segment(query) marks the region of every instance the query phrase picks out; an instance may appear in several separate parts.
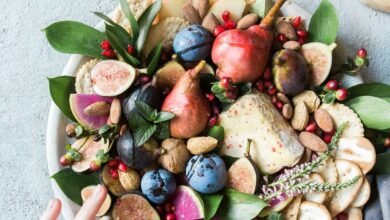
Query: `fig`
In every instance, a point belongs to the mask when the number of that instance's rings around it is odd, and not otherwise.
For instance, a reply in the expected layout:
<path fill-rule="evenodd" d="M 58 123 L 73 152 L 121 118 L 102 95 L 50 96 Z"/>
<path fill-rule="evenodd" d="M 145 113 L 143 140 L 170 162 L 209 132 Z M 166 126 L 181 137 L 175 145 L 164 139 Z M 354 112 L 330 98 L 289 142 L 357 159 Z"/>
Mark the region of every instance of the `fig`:
<path fill-rule="evenodd" d="M 98 211 L 96 216 L 99 217 L 103 216 L 109 209 L 111 205 L 112 200 L 109 194 L 107 194 L 106 198 Z M 88 186 L 82 189 L 81 193 L 81 197 L 84 203 L 90 196 L 91 196 L 96 188 L 96 186 L 92 185 L 93 186 Z"/>
<path fill-rule="evenodd" d="M 255 163 L 252 159 L 250 153 L 250 147 L 252 142 L 253 141 L 249 139 L 247 144 L 246 151 L 243 157 L 234 162 L 229 169 L 227 173 L 227 181 L 226 186 L 234 189 L 241 192 L 250 194 L 254 194 L 258 192 L 260 184 L 260 177 L 261 177 L 259 169 Z"/>
<path fill-rule="evenodd" d="M 273 66 L 274 82 L 277 89 L 281 92 L 287 95 L 293 96 L 303 91 L 307 84 L 309 80 L 309 69 L 307 65 L 305 60 L 301 54 L 297 52 L 292 50 L 284 49 L 276 53 L 273 59 Z"/>
<path fill-rule="evenodd" d="M 101 173 L 101 177 L 102 181 L 104 184 L 113 195 L 117 196 L 121 196 L 125 194 L 127 192 L 125 188 L 124 188 L 118 178 L 113 178 L 110 173 L 111 167 L 110 167 L 107 165 L 105 165 Z"/>
<path fill-rule="evenodd" d="M 160 220 L 160 217 L 158 213 L 149 203 L 143 196 L 136 194 L 126 194 L 117 199 L 115 204 L 113 208 L 112 215 L 113 219 L 139 220 L 141 219 L 156 220 Z"/>
<path fill-rule="evenodd" d="M 97 103 L 106 103 L 110 104 L 112 102 L 112 98 L 107 97 L 103 97 L 95 94 L 71 94 L 69 100 L 70 107 L 73 114 L 78 123 L 88 130 L 93 130 L 98 129 L 107 123 L 107 120 L 109 116 L 109 111 L 105 114 L 101 115 L 97 114 L 89 114 L 88 108 Z"/>
<path fill-rule="evenodd" d="M 218 192 L 220 190 L 225 186 L 226 180 L 226 167 L 224 161 L 218 155 L 214 154 L 208 154 L 204 155 L 196 155 L 191 158 L 188 163 L 186 169 L 186 176 L 188 180 L 190 186 L 199 192 L 207 194 Z"/>
<path fill-rule="evenodd" d="M 155 86 L 151 83 L 148 84 L 140 87 L 138 87 L 131 92 L 122 102 L 122 109 L 126 119 L 129 121 L 133 113 L 137 112 L 136 106 L 135 105 L 135 101 L 141 101 L 147 104 L 153 108 L 156 109 L 160 109 L 163 101 L 163 96 L 162 91 Z"/>
<path fill-rule="evenodd" d="M 205 215 L 205 210 L 203 201 L 199 194 L 190 187 L 182 185 L 181 185 L 176 188 L 176 191 L 174 195 L 171 200 L 172 204 L 175 208 L 174 215 L 175 215 L 177 220 L 201 219 L 204 219 Z"/>
<path fill-rule="evenodd" d="M 205 61 L 201 61 L 195 68 L 187 71 L 176 84 L 173 89 L 163 102 L 162 111 L 173 112 L 175 116 L 170 122 L 170 133 L 172 137 L 179 138 L 190 138 L 202 132 L 207 126 L 208 120 L 211 114 L 210 104 L 206 97 L 204 96 L 200 87 L 200 72 L 203 68 L 205 64 Z"/>
<path fill-rule="evenodd" d="M 163 169 L 159 169 L 157 170 L 149 171 L 142 177 L 141 184 L 141 189 L 143 194 L 152 202 L 156 204 L 161 204 L 165 202 L 175 193 L 176 185 L 175 177 L 169 172 Z"/>
<path fill-rule="evenodd" d="M 91 80 L 94 91 L 99 95 L 103 96 L 107 96 L 111 97 L 119 95 L 126 91 L 133 83 L 136 76 L 136 69 L 130 65 L 126 63 L 120 61 L 112 60 L 106 60 L 100 62 L 96 64 L 91 73 Z"/>
<path fill-rule="evenodd" d="M 129 167 L 139 170 L 146 168 L 152 165 L 156 159 L 158 155 L 157 147 L 158 149 L 158 143 L 154 139 L 150 139 L 141 146 L 135 146 L 134 141 L 132 135 L 128 130 L 123 135 L 118 138 L 117 145 L 117 149 L 120 159 Z"/>
<path fill-rule="evenodd" d="M 310 43 L 302 45 L 300 52 L 303 56 L 309 66 L 310 72 L 310 78 L 309 82 L 311 86 L 318 86 L 322 84 L 326 80 L 330 73 L 332 64 L 332 51 L 338 46 L 334 43 L 329 45 L 317 42 L 312 42 L 314 43 Z"/>
<path fill-rule="evenodd" d="M 213 40 L 213 36 L 207 29 L 200 25 L 191 25 L 185 28 L 178 32 L 174 39 L 173 44 L 173 50 L 182 60 L 192 62 L 196 62 L 207 58 L 210 53 L 212 45 Z"/>
<path fill-rule="evenodd" d="M 78 172 L 83 172 L 89 170 L 91 162 L 95 160 L 96 159 L 96 155 L 98 151 L 103 150 L 104 152 L 108 152 L 109 150 L 109 144 L 108 140 L 106 143 L 103 139 L 99 140 L 101 141 L 95 142 L 93 136 L 89 136 L 91 137 L 87 137 L 79 139 L 75 142 L 72 144 L 72 148 L 78 150 L 81 156 L 81 160 L 79 161 L 74 161 L 74 162 L 71 167 L 73 171 Z"/>
<path fill-rule="evenodd" d="M 156 80 L 156 85 L 161 88 L 172 88 L 180 78 L 182 76 L 185 74 L 185 70 L 178 62 L 174 61 L 170 61 L 157 71 L 155 76 Z"/>
<path fill-rule="evenodd" d="M 190 152 L 187 150 L 186 145 L 184 141 L 179 139 L 170 138 L 165 140 L 161 143 L 161 154 L 159 158 L 159 162 L 163 168 L 175 174 L 177 174 L 181 173 L 185 171 L 186 164 L 190 158 Z"/>

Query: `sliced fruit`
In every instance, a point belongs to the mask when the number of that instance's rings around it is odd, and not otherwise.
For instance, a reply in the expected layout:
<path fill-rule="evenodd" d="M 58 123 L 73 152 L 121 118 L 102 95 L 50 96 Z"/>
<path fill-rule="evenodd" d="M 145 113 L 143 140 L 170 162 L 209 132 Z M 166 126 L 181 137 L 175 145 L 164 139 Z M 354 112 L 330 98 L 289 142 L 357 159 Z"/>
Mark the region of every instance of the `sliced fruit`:
<path fill-rule="evenodd" d="M 307 201 L 303 201 L 300 207 L 299 216 L 298 220 L 314 220 L 312 219 L 321 220 L 331 220 L 331 217 L 329 212 L 325 206 L 321 204 L 313 202 Z"/>
<path fill-rule="evenodd" d="M 338 159 L 335 163 L 339 177 L 339 182 L 346 182 L 351 180 L 356 177 L 360 177 L 357 182 L 353 185 L 345 189 L 334 192 L 334 193 L 328 206 L 329 211 L 332 217 L 334 217 L 345 210 L 352 203 L 358 192 L 363 182 L 363 176 L 362 172 L 358 166 L 352 162 L 346 160 L 342 160 Z"/>
<path fill-rule="evenodd" d="M 155 76 L 156 78 L 156 85 L 161 88 L 173 88 L 173 87 L 180 78 L 182 76 L 185 74 L 185 70 L 178 62 L 174 61 L 171 61 L 166 64 L 162 68 L 158 70 Z"/>
<path fill-rule="evenodd" d="M 94 94 L 95 92 L 93 89 L 91 79 L 91 72 L 94 67 L 99 61 L 99 59 L 92 59 L 84 64 L 78 71 L 76 75 L 76 79 L 75 86 L 76 92 L 80 94 Z"/>
<path fill-rule="evenodd" d="M 96 93 L 102 96 L 110 96 L 110 97 L 119 95 L 126 91 L 133 83 L 136 76 L 136 69 L 128 64 L 120 61 L 112 60 L 106 60 L 100 62 L 96 64 L 91 73 L 91 79 L 93 88 Z"/>
<path fill-rule="evenodd" d="M 109 194 L 107 194 L 106 198 L 98 211 L 96 216 L 99 217 L 104 215 L 109 209 L 111 205 L 111 198 Z M 90 196 L 91 196 L 96 188 L 96 186 L 92 185 L 93 186 L 89 186 L 82 189 L 81 193 L 81 197 L 84 203 Z"/>
<path fill-rule="evenodd" d="M 230 12 L 230 19 L 236 22 L 242 17 L 246 6 L 246 0 L 217 0 L 211 7 L 209 10 L 208 14 L 213 13 L 222 24 L 223 20 L 222 17 L 223 12 L 227 10 L 228 11 Z"/>
<path fill-rule="evenodd" d="M 309 83 L 313 86 L 319 86 L 325 81 L 329 74 L 331 69 L 332 63 L 332 52 L 337 45 L 334 43 L 330 45 L 322 44 L 324 43 L 315 42 L 314 43 L 310 43 L 302 45 L 300 52 L 304 57 L 309 66 L 310 70 L 310 79 Z"/>
<path fill-rule="evenodd" d="M 376 153 L 375 148 L 371 142 L 367 139 L 363 137 L 353 137 L 349 138 L 341 138 L 338 143 L 338 147 L 336 153 L 336 159 L 343 159 L 351 161 L 358 165 L 361 169 L 364 174 L 367 174 L 373 167 L 375 163 L 376 159 Z"/>
<path fill-rule="evenodd" d="M 110 168 L 107 164 L 106 166 L 104 166 L 103 170 L 101 173 L 101 177 L 104 184 L 113 195 L 117 196 L 121 196 L 125 194 L 126 192 L 126 190 L 122 185 L 118 178 L 113 178 L 110 173 L 111 167 Z"/>
<path fill-rule="evenodd" d="M 285 207 L 285 209 L 283 209 L 282 214 L 284 218 L 284 220 L 297 220 L 298 218 L 300 206 L 301 205 L 303 196 L 301 195 L 295 196 L 288 206 Z"/>
<path fill-rule="evenodd" d="M 95 103 L 100 102 L 110 103 L 112 102 L 112 98 L 104 97 L 94 94 L 71 94 L 69 100 L 72 113 L 76 119 L 81 125 L 87 129 L 92 130 L 98 129 L 107 123 L 107 120 L 109 116 L 109 114 L 103 115 L 96 115 L 94 116 L 85 114 L 85 109 Z"/>
<path fill-rule="evenodd" d="M 205 214 L 204 213 L 204 205 L 200 195 L 191 188 L 187 186 L 181 185 L 176 188 L 176 192 L 171 201 L 172 201 L 173 206 L 175 206 L 175 210 L 174 214 L 177 220 L 199 219 L 203 219 Z"/>
<path fill-rule="evenodd" d="M 78 150 L 78 151 L 81 155 L 81 160 L 77 162 L 77 161 L 74 162 L 71 167 L 73 171 L 78 172 L 83 172 L 89 170 L 91 162 L 95 160 L 97 152 L 101 150 L 105 152 L 109 152 L 109 142 L 104 143 L 103 139 L 97 142 L 94 141 L 92 136 L 84 138 L 82 138 L 76 141 L 76 142 L 72 144 L 72 148 Z"/>
<path fill-rule="evenodd" d="M 117 199 L 113 209 L 112 214 L 113 219 L 139 220 L 141 219 L 154 220 L 160 220 L 159 214 L 149 203 L 145 198 L 140 195 L 136 194 L 126 194 Z"/>
<path fill-rule="evenodd" d="M 324 202 L 326 198 L 326 193 L 324 192 L 317 193 L 319 192 L 315 193 L 306 193 L 304 194 L 304 198 L 306 201 L 310 201 L 318 203 L 320 203 L 320 204 Z M 320 184 L 324 183 L 324 179 L 318 174 L 314 173 L 312 173 L 309 178 L 310 180 L 316 183 Z"/>
<path fill-rule="evenodd" d="M 371 189 L 369 181 L 365 178 L 362 185 L 357 194 L 357 195 L 351 205 L 351 207 L 362 207 L 366 204 L 370 197 L 371 191 Z"/>

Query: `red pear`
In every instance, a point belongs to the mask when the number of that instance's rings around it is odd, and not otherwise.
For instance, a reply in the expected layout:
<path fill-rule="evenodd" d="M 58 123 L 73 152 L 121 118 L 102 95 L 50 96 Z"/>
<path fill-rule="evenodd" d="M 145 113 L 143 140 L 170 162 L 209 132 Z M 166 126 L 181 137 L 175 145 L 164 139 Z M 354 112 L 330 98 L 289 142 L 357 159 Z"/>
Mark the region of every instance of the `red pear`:
<path fill-rule="evenodd" d="M 162 107 L 162 111 L 174 112 L 175 116 L 170 122 L 170 132 L 172 137 L 185 139 L 192 137 L 200 133 L 206 128 L 211 112 L 210 103 L 202 92 L 199 84 L 200 82 L 200 72 L 203 68 L 205 64 L 205 61 L 201 61 L 195 68 L 187 71 L 179 80 L 175 85 L 170 93 L 165 99 Z"/>
<path fill-rule="evenodd" d="M 235 29 L 224 32 L 215 39 L 212 50 L 212 60 L 218 67 L 217 72 L 218 78 L 230 77 L 234 83 L 245 82 L 252 82 L 259 78 L 263 72 L 268 62 L 273 41 L 274 36 L 272 30 L 272 26 L 277 13 L 286 0 L 278 0 L 271 9 L 259 25 L 255 25 L 246 30 Z"/>

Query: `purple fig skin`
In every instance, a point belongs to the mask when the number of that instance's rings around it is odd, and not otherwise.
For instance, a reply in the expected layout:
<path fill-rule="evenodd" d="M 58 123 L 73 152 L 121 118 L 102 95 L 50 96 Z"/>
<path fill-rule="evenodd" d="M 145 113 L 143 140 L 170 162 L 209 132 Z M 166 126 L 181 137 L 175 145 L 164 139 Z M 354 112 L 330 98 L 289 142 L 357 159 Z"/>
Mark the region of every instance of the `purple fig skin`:
<path fill-rule="evenodd" d="M 162 111 L 172 112 L 176 115 L 170 122 L 170 133 L 172 137 L 183 139 L 189 138 L 195 136 L 204 130 L 207 126 L 208 121 L 211 114 L 211 108 L 209 102 L 202 92 L 199 84 L 200 82 L 200 72 L 205 65 L 205 61 L 201 61 L 195 68 L 187 71 L 178 81 L 169 95 L 165 99 L 162 107 Z"/>
<path fill-rule="evenodd" d="M 305 60 L 302 55 L 295 51 L 286 49 L 280 51 L 275 54 L 273 61 L 273 67 L 274 83 L 278 91 L 279 91 L 287 95 L 293 96 L 303 91 L 308 83 L 309 79 L 309 69 Z"/>

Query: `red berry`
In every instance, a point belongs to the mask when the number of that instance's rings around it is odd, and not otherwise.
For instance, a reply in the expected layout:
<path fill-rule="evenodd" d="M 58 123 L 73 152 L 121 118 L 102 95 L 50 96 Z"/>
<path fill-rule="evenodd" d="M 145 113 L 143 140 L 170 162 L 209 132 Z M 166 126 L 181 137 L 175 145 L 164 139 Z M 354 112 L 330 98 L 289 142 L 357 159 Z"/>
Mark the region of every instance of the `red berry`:
<path fill-rule="evenodd" d="M 307 32 L 304 30 L 297 30 L 297 35 L 302 38 L 306 38 L 308 36 L 308 32 Z"/>
<path fill-rule="evenodd" d="M 128 168 L 122 161 L 120 163 L 119 161 L 118 170 L 124 172 L 125 172 L 129 169 Z"/>
<path fill-rule="evenodd" d="M 152 78 L 150 76 L 146 75 L 141 75 L 140 77 L 139 75 L 138 82 L 142 85 L 144 85 L 150 82 Z"/>
<path fill-rule="evenodd" d="M 343 88 L 341 88 L 336 91 L 336 96 L 337 100 L 342 101 L 346 100 L 348 96 L 348 92 L 347 89 Z"/>
<path fill-rule="evenodd" d="M 331 142 L 333 135 L 325 133 L 326 134 L 323 134 L 322 138 L 325 143 L 329 144 Z"/>
<path fill-rule="evenodd" d="M 116 56 L 115 52 L 112 50 L 104 50 L 102 53 L 103 56 L 107 58 L 115 58 Z"/>
<path fill-rule="evenodd" d="M 133 54 L 135 49 L 134 46 L 129 44 L 127 47 L 127 51 L 131 56 Z"/>
<path fill-rule="evenodd" d="M 367 52 L 365 48 L 362 48 L 358 50 L 357 55 L 358 57 L 362 58 L 366 58 L 367 56 Z"/>
<path fill-rule="evenodd" d="M 90 164 L 90 171 L 94 172 L 95 171 L 99 170 L 101 166 L 100 165 L 98 161 L 92 161 Z"/>
<path fill-rule="evenodd" d="M 299 16 L 295 17 L 292 21 L 292 25 L 296 28 L 298 28 L 301 24 L 301 18 L 302 17 Z"/>
<path fill-rule="evenodd" d="M 156 209 L 160 215 L 163 215 L 165 210 L 164 210 L 163 206 L 159 205 L 155 207 L 157 208 Z"/>
<path fill-rule="evenodd" d="M 276 105 L 277 102 L 279 101 L 276 96 L 272 96 L 271 99 L 272 103 Z"/>
<path fill-rule="evenodd" d="M 349 218 L 348 214 L 346 213 L 341 213 L 336 216 L 336 220 L 348 220 Z"/>
<path fill-rule="evenodd" d="M 237 98 L 237 92 L 234 90 L 227 90 L 226 92 L 225 90 L 225 95 L 227 99 L 234 100 Z"/>
<path fill-rule="evenodd" d="M 305 44 L 305 38 L 301 38 L 301 37 L 298 39 L 298 43 L 301 45 Z"/>
<path fill-rule="evenodd" d="M 167 220 L 176 220 L 176 216 L 172 213 L 168 213 L 165 218 Z"/>
<path fill-rule="evenodd" d="M 273 83 L 270 81 L 265 81 L 264 84 L 266 88 L 270 88 L 273 87 Z"/>
<path fill-rule="evenodd" d="M 336 80 L 331 80 L 327 82 L 325 87 L 327 88 L 325 89 L 332 90 L 337 90 L 339 87 L 339 82 Z"/>
<path fill-rule="evenodd" d="M 277 101 L 276 105 L 275 105 L 278 110 L 279 108 L 279 110 L 283 109 L 284 104 L 282 103 L 284 102 L 278 101 Z"/>
<path fill-rule="evenodd" d="M 61 156 L 61 157 L 59 161 L 62 166 L 67 166 L 71 164 L 72 163 L 72 159 L 67 156 L 68 155 L 65 155 Z"/>
<path fill-rule="evenodd" d="M 223 32 L 226 31 L 225 27 L 221 25 L 220 25 L 216 27 L 215 28 L 213 33 L 215 37 L 216 37 Z"/>
<path fill-rule="evenodd" d="M 118 166 L 118 161 L 114 159 L 110 160 L 107 164 L 109 167 L 113 168 Z"/>
<path fill-rule="evenodd" d="M 171 211 L 172 206 L 173 206 L 171 202 L 166 202 L 164 205 L 164 209 L 166 213 L 172 212 Z"/>
<path fill-rule="evenodd" d="M 213 127 L 215 124 L 216 126 L 216 124 L 218 120 L 218 116 L 212 116 L 214 117 L 210 118 L 208 125 L 209 127 Z"/>
<path fill-rule="evenodd" d="M 272 76 L 271 68 L 267 67 L 264 72 L 264 75 L 263 76 L 265 80 L 270 80 Z"/>
<path fill-rule="evenodd" d="M 287 38 L 285 34 L 281 34 L 277 35 L 277 40 L 282 43 L 286 42 L 287 40 Z"/>
<path fill-rule="evenodd" d="M 215 115 L 219 115 L 220 113 L 220 111 L 218 105 L 214 104 L 212 106 L 213 112 Z"/>
<path fill-rule="evenodd" d="M 213 102 L 215 99 L 215 95 L 213 93 L 209 92 L 207 92 L 205 96 L 206 96 L 207 99 L 211 102 Z"/>
<path fill-rule="evenodd" d="M 257 88 L 260 92 L 264 92 L 265 91 L 264 84 L 262 80 L 260 80 L 256 82 L 256 86 Z"/>
<path fill-rule="evenodd" d="M 108 40 L 104 40 L 100 43 L 102 44 L 100 45 L 103 50 L 111 50 L 111 45 L 109 41 Z"/>
<path fill-rule="evenodd" d="M 317 124 L 313 121 L 311 122 L 306 126 L 305 131 L 314 133 L 317 129 Z"/>
<path fill-rule="evenodd" d="M 110 169 L 110 174 L 112 178 L 117 179 L 119 176 L 118 170 L 116 169 Z"/>
<path fill-rule="evenodd" d="M 227 10 L 225 10 L 222 14 L 222 18 L 224 22 L 226 22 L 230 20 L 230 12 Z"/>
<path fill-rule="evenodd" d="M 276 95 L 277 91 L 278 90 L 274 87 L 270 87 L 267 92 L 268 92 L 268 95 L 272 96 Z"/>
<path fill-rule="evenodd" d="M 231 87 L 233 83 L 231 78 L 227 77 L 223 77 L 220 82 L 220 86 L 224 89 L 226 90 L 231 88 Z"/>
<path fill-rule="evenodd" d="M 236 28 L 236 24 L 237 26 L 236 22 L 235 22 L 231 20 L 227 21 L 225 21 L 224 25 L 225 29 L 229 30 L 232 29 Z"/>
<path fill-rule="evenodd" d="M 384 146 L 388 148 L 390 148 L 390 137 L 388 137 L 384 139 Z"/>

